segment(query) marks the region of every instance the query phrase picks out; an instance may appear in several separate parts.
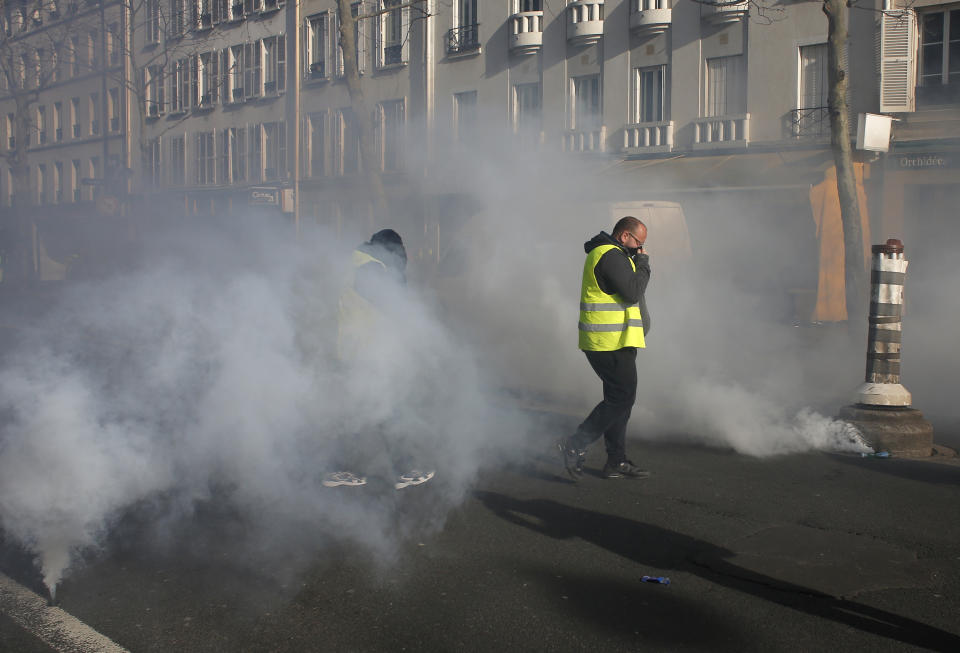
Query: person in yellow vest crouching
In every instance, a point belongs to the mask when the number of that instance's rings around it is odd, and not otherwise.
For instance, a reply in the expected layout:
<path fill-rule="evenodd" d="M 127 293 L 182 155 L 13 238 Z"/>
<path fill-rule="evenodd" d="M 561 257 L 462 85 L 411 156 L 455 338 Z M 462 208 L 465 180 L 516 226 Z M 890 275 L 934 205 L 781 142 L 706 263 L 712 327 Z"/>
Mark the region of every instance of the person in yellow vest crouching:
<path fill-rule="evenodd" d="M 374 233 L 369 241 L 360 245 L 352 252 L 350 273 L 340 296 L 338 309 L 337 356 L 344 372 L 350 371 L 362 379 L 372 380 L 371 375 L 378 374 L 376 359 L 384 355 L 383 347 L 373 346 L 384 337 L 383 329 L 390 329 L 390 320 L 399 317 L 393 314 L 405 308 L 397 302 L 406 281 L 407 256 L 401 236 L 390 228 Z M 361 464 L 392 477 L 395 490 L 423 484 L 435 477 L 435 470 L 413 465 L 412 443 L 389 427 L 389 419 L 360 433 L 346 433 L 339 440 L 340 469 L 326 474 L 322 482 L 327 487 L 353 487 L 366 485 L 368 479 L 346 469 Z"/>
<path fill-rule="evenodd" d="M 575 482 L 582 476 L 587 446 L 603 436 L 608 460 L 601 471 L 604 478 L 644 478 L 650 475 L 627 458 L 625 438 L 627 425 L 636 396 L 637 382 L 636 356 L 638 348 L 644 348 L 650 322 L 644 296 L 650 275 L 649 259 L 644 249 L 648 229 L 639 219 L 627 215 L 616 223 L 612 234 L 600 233 L 583 245 L 587 255 L 583 270 L 579 319 L 579 346 L 603 385 L 603 398 L 571 436 L 562 438 L 557 443 L 566 470 Z"/>

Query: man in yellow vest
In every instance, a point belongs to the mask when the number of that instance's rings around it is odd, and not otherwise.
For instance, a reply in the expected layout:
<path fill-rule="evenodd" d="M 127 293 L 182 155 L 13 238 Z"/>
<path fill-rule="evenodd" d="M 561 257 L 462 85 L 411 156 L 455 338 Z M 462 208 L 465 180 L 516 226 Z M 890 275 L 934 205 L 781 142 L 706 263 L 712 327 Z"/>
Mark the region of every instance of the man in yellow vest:
<path fill-rule="evenodd" d="M 644 250 L 647 227 L 635 217 L 625 216 L 616 223 L 612 235 L 602 232 L 583 245 L 587 255 L 583 270 L 579 320 L 579 346 L 603 384 L 603 398 L 573 435 L 557 442 L 567 473 L 576 481 L 582 476 L 587 446 L 603 436 L 608 457 L 602 472 L 604 478 L 644 478 L 650 475 L 627 459 L 625 443 L 626 429 L 636 396 L 637 380 L 636 357 L 637 349 L 645 347 L 645 336 L 650 324 L 644 296 L 650 274 L 649 260 Z"/>
<path fill-rule="evenodd" d="M 369 357 L 381 355 L 382 351 L 372 346 L 382 329 L 389 328 L 390 313 L 397 311 L 398 292 L 406 283 L 407 255 L 401 236 L 393 229 L 383 229 L 355 249 L 351 258 L 351 273 L 339 300 L 337 355 L 344 368 L 362 369 L 368 374 L 372 373 Z M 388 423 L 384 423 L 366 433 L 345 435 L 340 441 L 341 456 L 354 465 L 363 459 L 370 465 L 379 466 L 385 475 L 393 474 L 395 490 L 425 483 L 434 477 L 436 471 L 412 466 L 408 443 L 396 433 L 389 433 Z M 367 479 L 350 471 L 342 470 L 326 474 L 322 482 L 327 487 L 353 487 L 366 485 Z"/>

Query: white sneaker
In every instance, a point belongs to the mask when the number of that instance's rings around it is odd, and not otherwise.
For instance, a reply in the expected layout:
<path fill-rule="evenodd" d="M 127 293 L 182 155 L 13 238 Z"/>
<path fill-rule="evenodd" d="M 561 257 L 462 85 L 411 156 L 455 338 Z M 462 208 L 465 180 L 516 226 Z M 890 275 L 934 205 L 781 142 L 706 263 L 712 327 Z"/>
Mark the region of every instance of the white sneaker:
<path fill-rule="evenodd" d="M 436 472 L 432 470 L 424 472 L 417 470 L 413 470 L 401 475 L 395 485 L 395 489 L 401 489 L 410 486 L 419 485 L 425 483 L 433 478 Z"/>
<path fill-rule="evenodd" d="M 342 471 L 327 474 L 322 482 L 324 486 L 328 487 L 347 486 L 352 487 L 365 485 L 367 481 L 365 477 L 360 477 L 348 471 Z"/>

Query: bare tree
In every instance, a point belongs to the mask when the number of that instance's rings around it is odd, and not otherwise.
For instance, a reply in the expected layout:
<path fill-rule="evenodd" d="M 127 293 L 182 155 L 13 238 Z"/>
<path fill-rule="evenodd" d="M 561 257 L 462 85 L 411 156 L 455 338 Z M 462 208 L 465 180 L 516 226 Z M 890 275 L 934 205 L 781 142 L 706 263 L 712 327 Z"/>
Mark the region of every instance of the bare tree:
<path fill-rule="evenodd" d="M 822 9 L 828 20 L 827 50 L 828 54 L 828 113 L 830 122 L 831 146 L 836 169 L 845 254 L 845 281 L 847 310 L 849 316 L 864 303 L 867 287 L 862 239 L 861 214 L 856 186 L 851 144 L 849 107 L 847 101 L 849 84 L 844 66 L 848 32 L 849 9 L 857 0 L 822 0 Z M 758 21 L 762 23 L 769 23 L 786 17 L 783 9 L 770 0 L 693 0 L 699 4 L 720 8 L 731 7 L 749 2 Z"/>
<path fill-rule="evenodd" d="M 39 117 L 35 108 L 43 93 L 62 78 L 65 54 L 75 57 L 80 54 L 69 49 L 70 34 L 84 18 L 75 18 L 76 3 L 66 4 L 63 12 L 48 0 L 4 0 L 0 5 L 0 80 L 3 88 L 0 93 L 3 105 L 13 110 L 7 146 L 0 154 L 9 166 L 12 178 L 11 195 L 13 206 L 5 226 L 9 240 L 7 255 L 11 261 L 8 267 L 19 280 L 32 278 L 33 263 L 30 244 L 31 221 L 25 208 L 30 204 L 29 151 L 31 140 L 45 137 L 45 125 L 38 124 Z M 97 65 L 89 60 L 84 62 L 85 66 Z"/>
<path fill-rule="evenodd" d="M 371 20 L 381 20 L 382 16 L 391 12 L 407 10 L 415 10 L 418 14 L 418 18 L 423 19 L 429 16 L 425 8 L 426 0 L 385 0 L 370 11 L 353 13 L 351 0 L 337 0 L 339 19 L 339 41 L 342 53 L 343 71 L 351 102 L 351 108 L 359 139 L 360 147 L 361 168 L 368 178 L 371 192 L 375 199 L 375 214 L 382 215 L 386 210 L 386 197 L 379 163 L 373 138 L 372 120 L 365 99 L 360 78 L 359 65 L 357 58 L 357 38 L 364 38 L 356 28 L 360 21 Z M 410 39 L 409 31 L 403 38 Z"/>

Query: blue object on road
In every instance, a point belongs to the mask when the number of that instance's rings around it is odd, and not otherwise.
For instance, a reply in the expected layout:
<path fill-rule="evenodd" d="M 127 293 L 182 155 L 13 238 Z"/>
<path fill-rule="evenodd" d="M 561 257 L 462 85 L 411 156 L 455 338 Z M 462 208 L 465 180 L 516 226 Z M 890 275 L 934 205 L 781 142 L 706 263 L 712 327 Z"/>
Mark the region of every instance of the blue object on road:
<path fill-rule="evenodd" d="M 658 576 L 641 576 L 641 582 L 655 583 L 657 584 L 670 585 L 670 580 L 668 577 Z"/>
<path fill-rule="evenodd" d="M 891 454 L 887 451 L 881 451 L 873 453 L 861 453 L 861 457 L 889 458 Z"/>

